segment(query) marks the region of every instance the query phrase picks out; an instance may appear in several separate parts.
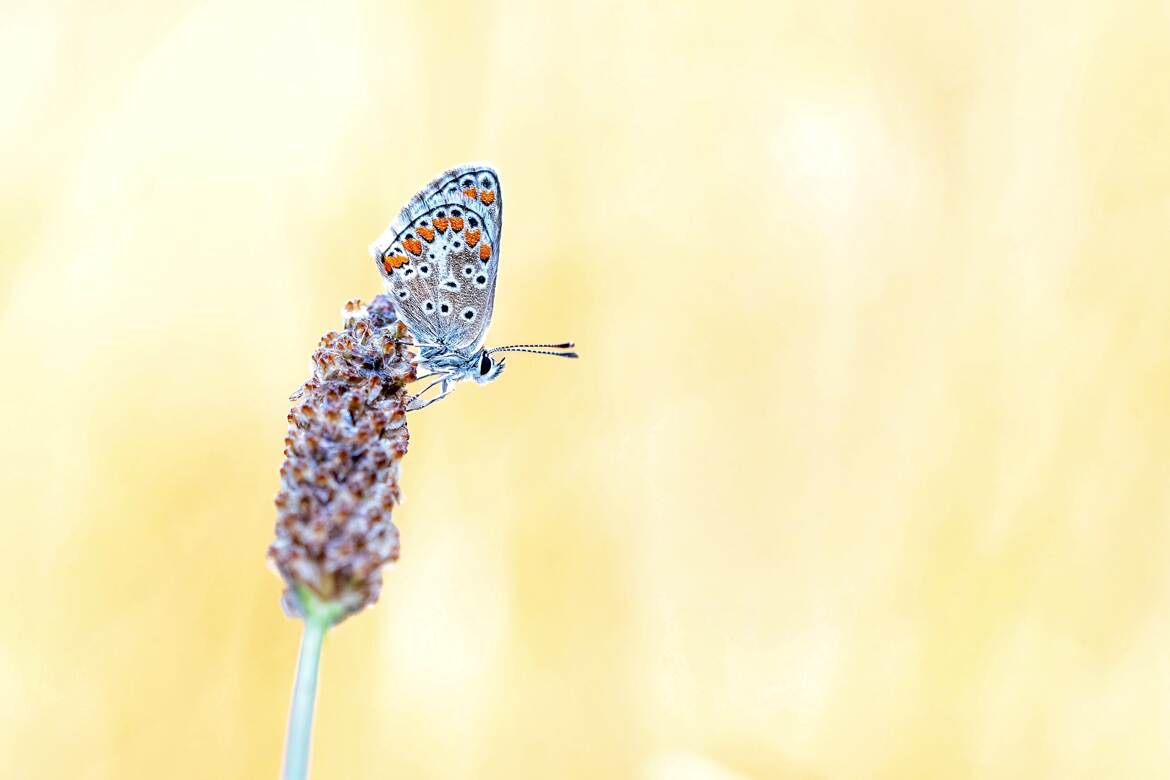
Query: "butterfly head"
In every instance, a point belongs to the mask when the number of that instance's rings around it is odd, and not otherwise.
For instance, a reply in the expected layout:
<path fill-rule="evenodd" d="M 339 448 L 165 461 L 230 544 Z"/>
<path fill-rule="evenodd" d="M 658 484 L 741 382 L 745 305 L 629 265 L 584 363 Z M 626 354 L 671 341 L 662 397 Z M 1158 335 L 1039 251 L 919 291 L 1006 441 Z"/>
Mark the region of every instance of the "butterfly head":
<path fill-rule="evenodd" d="M 458 358 L 452 353 L 447 357 L 439 356 L 431 357 L 424 353 L 424 360 L 432 367 L 442 371 L 444 362 L 449 359 L 458 360 L 445 369 L 457 379 L 474 379 L 479 385 L 485 385 L 499 378 L 504 371 L 504 358 L 493 358 L 494 352 L 530 352 L 536 354 L 550 354 L 559 358 L 576 358 L 578 353 L 566 351 L 573 347 L 572 340 L 562 344 L 514 344 L 507 346 L 499 346 L 473 353 L 469 358 Z"/>
<path fill-rule="evenodd" d="M 501 358 L 497 360 L 491 357 L 490 351 L 485 349 L 480 352 L 476 373 L 472 376 L 478 384 L 485 384 L 498 378 L 503 371 L 505 366 L 505 359 Z"/>
<path fill-rule="evenodd" d="M 493 353 L 502 352 L 523 352 L 572 358 L 578 358 L 577 352 L 568 351 L 575 346 L 571 341 L 557 344 L 530 344 L 510 345 L 481 350 L 479 359 L 478 374 L 474 377 L 478 383 L 483 384 L 496 379 L 502 372 L 505 366 L 505 358 L 496 359 L 492 357 Z"/>
<path fill-rule="evenodd" d="M 506 357 L 497 358 L 493 357 L 493 353 L 502 352 L 524 352 L 572 358 L 576 358 L 578 354 L 569 350 L 575 345 L 571 342 L 556 344 L 532 344 L 510 345 L 481 350 L 457 370 L 461 378 L 472 378 L 479 384 L 486 384 L 498 378 L 505 368 Z"/>

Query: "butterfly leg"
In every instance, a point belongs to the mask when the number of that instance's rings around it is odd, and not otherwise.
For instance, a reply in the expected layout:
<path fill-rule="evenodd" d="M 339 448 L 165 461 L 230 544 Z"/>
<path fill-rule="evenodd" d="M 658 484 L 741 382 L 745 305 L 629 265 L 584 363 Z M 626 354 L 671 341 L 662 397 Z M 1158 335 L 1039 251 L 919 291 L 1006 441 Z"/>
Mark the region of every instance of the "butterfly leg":
<path fill-rule="evenodd" d="M 430 406 L 444 396 L 451 391 L 447 388 L 448 380 L 448 374 L 438 374 L 440 378 L 435 380 L 415 394 L 406 399 L 406 408 L 407 412 L 414 412 L 415 409 L 420 409 Z M 439 394 L 432 399 L 419 405 L 419 402 L 429 389 L 436 385 L 439 385 Z"/>
<path fill-rule="evenodd" d="M 446 378 L 446 374 L 435 373 L 426 376 L 437 376 L 441 377 L 433 381 L 420 391 L 410 396 L 407 401 L 408 407 L 418 401 L 424 394 L 437 385 L 443 384 L 445 390 Z"/>
<path fill-rule="evenodd" d="M 415 405 L 421 393 L 412 397 L 407 407 L 408 412 L 418 411 L 442 399 L 451 392 L 447 379 L 439 380 L 441 383 L 440 394 L 422 404 Z M 433 382 L 427 389 L 435 384 Z"/>

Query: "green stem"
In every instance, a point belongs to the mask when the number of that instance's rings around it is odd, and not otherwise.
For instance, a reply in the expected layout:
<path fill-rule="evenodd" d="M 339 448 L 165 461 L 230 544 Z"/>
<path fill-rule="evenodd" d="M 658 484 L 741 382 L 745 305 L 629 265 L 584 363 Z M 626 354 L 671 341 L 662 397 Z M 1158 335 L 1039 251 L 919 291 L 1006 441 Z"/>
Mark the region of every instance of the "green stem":
<path fill-rule="evenodd" d="M 310 747 L 310 741 L 320 656 L 325 634 L 340 615 L 340 609 L 335 605 L 321 602 L 305 589 L 299 587 L 297 591 L 304 616 L 304 633 L 302 639 L 295 681 L 285 748 L 285 760 L 282 775 L 283 780 L 303 780 L 307 777 Z"/>

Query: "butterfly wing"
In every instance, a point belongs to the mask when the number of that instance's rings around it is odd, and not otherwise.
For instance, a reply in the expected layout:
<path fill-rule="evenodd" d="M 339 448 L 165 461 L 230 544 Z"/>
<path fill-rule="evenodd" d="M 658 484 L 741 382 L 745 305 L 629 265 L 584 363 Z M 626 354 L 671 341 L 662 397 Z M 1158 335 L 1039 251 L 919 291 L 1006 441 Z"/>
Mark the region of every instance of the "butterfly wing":
<path fill-rule="evenodd" d="M 473 163 L 445 171 L 409 201 L 399 216 L 369 248 L 404 321 L 419 340 L 467 353 L 480 349 L 493 311 L 502 221 L 502 195 L 497 173 L 489 164 Z"/>

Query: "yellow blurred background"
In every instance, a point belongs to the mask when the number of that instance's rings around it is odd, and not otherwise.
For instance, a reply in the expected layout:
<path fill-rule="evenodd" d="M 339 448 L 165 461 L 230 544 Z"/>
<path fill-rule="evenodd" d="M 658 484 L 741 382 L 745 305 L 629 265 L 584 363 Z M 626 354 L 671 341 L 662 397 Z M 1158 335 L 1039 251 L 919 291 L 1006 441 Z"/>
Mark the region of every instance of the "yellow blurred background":
<path fill-rule="evenodd" d="M 7 778 L 273 778 L 278 771 L 300 628 L 279 610 L 280 581 L 265 567 L 288 403 L 320 334 L 339 326 L 341 304 L 381 289 L 366 248 L 419 186 L 449 165 L 486 158 L 499 167 L 508 208 L 492 343 L 575 338 L 584 359 L 571 363 L 516 354 L 500 383 L 466 387 L 411 420 L 412 448 L 403 464 L 402 554 L 379 603 L 327 637 L 312 757 L 315 778 L 1149 778 L 1170 776 L 1170 415 L 1170 89 L 1170 11 L 1164 2 L 1068 2 L 248 3 L 196 3 L 5 3 L 0 18 L 0 345 L 4 370 L 0 424 L 4 613 L 0 639 L 0 775 Z"/>

